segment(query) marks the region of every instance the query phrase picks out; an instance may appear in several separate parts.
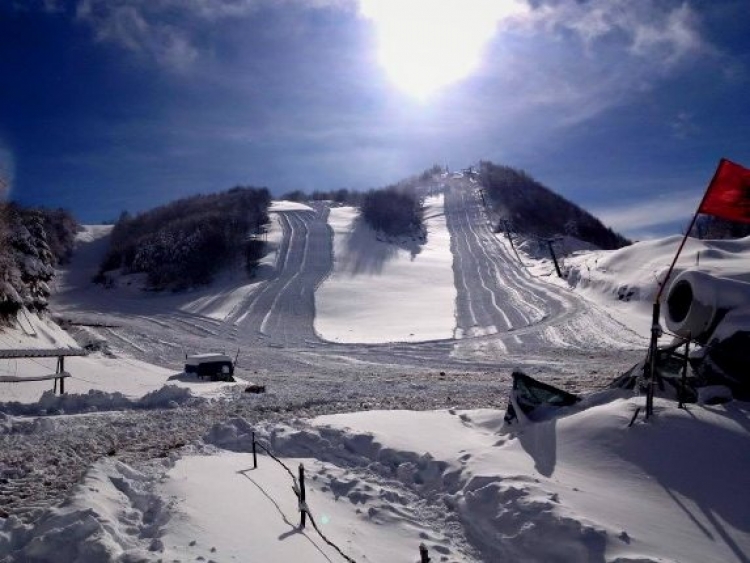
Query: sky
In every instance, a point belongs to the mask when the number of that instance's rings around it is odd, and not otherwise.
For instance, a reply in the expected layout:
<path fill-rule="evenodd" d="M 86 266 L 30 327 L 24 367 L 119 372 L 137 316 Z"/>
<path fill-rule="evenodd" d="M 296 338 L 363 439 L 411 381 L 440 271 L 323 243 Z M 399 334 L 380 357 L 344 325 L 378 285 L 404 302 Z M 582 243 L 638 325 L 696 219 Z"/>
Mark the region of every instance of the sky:
<path fill-rule="evenodd" d="M 367 189 L 392 183 L 439 163 L 456 170 L 485 159 L 522 169 L 552 189 L 598 215 L 606 224 L 634 238 L 646 238 L 679 231 L 688 221 L 721 156 L 750 167 L 750 2 L 744 0 L 215 0 L 0 0 L 0 195 L 26 204 L 69 208 L 83 223 L 114 220 L 124 209 L 134 213 L 190 194 L 220 191 L 238 185 L 267 186 L 276 196 L 292 190 Z"/>

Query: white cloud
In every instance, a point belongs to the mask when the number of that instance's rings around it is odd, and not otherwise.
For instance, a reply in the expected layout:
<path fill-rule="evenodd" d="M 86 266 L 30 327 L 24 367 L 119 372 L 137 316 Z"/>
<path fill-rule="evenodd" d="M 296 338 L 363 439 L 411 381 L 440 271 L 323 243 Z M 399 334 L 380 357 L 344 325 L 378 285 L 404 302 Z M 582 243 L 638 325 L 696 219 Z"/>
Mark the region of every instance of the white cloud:
<path fill-rule="evenodd" d="M 566 128 L 588 122 L 604 112 L 631 102 L 658 86 L 665 79 L 682 72 L 699 59 L 721 62 L 715 49 L 702 37 L 700 18 L 688 3 L 679 4 L 670 0 L 544 0 L 533 4 L 533 9 L 515 18 L 512 26 L 500 29 L 492 55 L 485 62 L 484 76 L 495 83 L 493 94 L 495 106 L 503 108 L 503 112 L 538 120 L 539 113 L 546 113 L 547 128 Z"/>
<path fill-rule="evenodd" d="M 315 9 L 352 7 L 355 0 L 79 0 L 76 9 L 76 19 L 92 28 L 98 41 L 115 43 L 126 49 L 150 58 L 170 70 L 182 71 L 188 69 L 198 59 L 200 52 L 193 35 L 200 24 L 210 24 L 224 19 L 248 17 L 264 7 L 300 6 Z M 53 4 L 56 0 L 44 0 Z"/>
<path fill-rule="evenodd" d="M 158 63 L 173 70 L 179 71 L 187 69 L 197 58 L 198 52 L 184 31 L 174 26 L 160 21 L 156 18 L 149 17 L 149 11 L 142 9 L 141 2 L 128 2 L 114 3 L 103 0 L 81 0 L 77 7 L 76 16 L 78 20 L 90 25 L 94 32 L 96 40 L 115 43 L 131 51 L 153 59 Z"/>
<path fill-rule="evenodd" d="M 553 0 L 541 4 L 532 13 L 533 22 L 549 30 L 566 29 L 575 32 L 592 52 L 604 41 L 625 41 L 628 51 L 646 64 L 672 65 L 683 60 L 693 54 L 711 49 L 702 37 L 700 31 L 700 18 L 687 2 L 677 5 L 673 2 L 662 0 L 591 0 L 584 2 L 573 0 Z"/>
<path fill-rule="evenodd" d="M 597 209 L 592 211 L 604 224 L 616 230 L 632 233 L 653 230 L 657 227 L 684 220 L 686 224 L 694 214 L 700 199 L 700 195 L 691 195 L 687 196 L 683 193 L 673 193 L 656 197 L 636 203 L 624 206 L 620 205 L 612 207 Z"/>
<path fill-rule="evenodd" d="M 711 49 L 700 35 L 697 14 L 685 3 L 653 22 L 639 22 L 633 29 L 633 38 L 632 51 L 644 58 L 652 57 L 655 53 L 665 65 L 672 65 L 681 61 L 690 55 Z"/>
<path fill-rule="evenodd" d="M 695 123 L 693 113 L 683 111 L 678 113 L 670 124 L 674 137 L 682 140 L 686 139 L 698 133 L 700 129 Z"/>

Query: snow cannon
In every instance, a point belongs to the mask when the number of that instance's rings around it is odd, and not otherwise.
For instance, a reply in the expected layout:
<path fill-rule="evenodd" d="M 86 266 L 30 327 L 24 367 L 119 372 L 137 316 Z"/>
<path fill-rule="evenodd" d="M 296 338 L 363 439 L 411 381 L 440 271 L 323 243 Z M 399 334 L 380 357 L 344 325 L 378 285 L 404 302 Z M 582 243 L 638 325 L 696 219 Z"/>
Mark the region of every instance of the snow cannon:
<path fill-rule="evenodd" d="M 671 285 L 666 300 L 665 318 L 668 329 L 679 336 L 692 339 L 705 344 L 718 324 L 729 311 L 750 304 L 750 283 L 715 276 L 699 271 L 685 271 L 678 275 Z"/>

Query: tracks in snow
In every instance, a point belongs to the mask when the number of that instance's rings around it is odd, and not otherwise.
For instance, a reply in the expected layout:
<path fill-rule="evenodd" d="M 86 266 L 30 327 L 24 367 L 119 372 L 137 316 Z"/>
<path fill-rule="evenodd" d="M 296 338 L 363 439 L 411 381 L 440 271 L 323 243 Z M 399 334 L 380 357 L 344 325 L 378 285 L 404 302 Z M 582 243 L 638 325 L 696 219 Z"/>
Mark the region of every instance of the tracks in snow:
<path fill-rule="evenodd" d="M 492 339 L 496 349 L 509 353 L 534 353 L 541 348 L 570 348 L 582 350 L 612 347 L 628 349 L 643 346 L 643 339 L 631 332 L 600 308 L 572 292 L 530 275 L 491 230 L 478 196 L 470 182 L 459 181 L 446 189 L 446 211 L 454 255 L 454 273 L 457 291 L 457 336 L 463 336 L 465 340 L 456 346 L 465 350 L 472 348 L 471 340 L 482 346 Z"/>
<path fill-rule="evenodd" d="M 292 365 L 316 370 L 328 363 L 325 356 L 347 358 L 365 365 L 437 366 L 458 369 L 496 367 L 499 359 L 554 357 L 562 350 L 584 356 L 589 350 L 630 349 L 642 346 L 642 340 L 615 321 L 608 314 L 569 290 L 529 275 L 489 226 L 474 185 L 462 179 L 446 186 L 445 203 L 446 224 L 450 234 L 454 278 L 457 291 L 455 340 L 373 345 L 332 343 L 321 340 L 314 331 L 315 291 L 333 268 L 333 234 L 327 223 L 328 208 L 319 204 L 314 211 L 290 211 L 277 213 L 283 233 L 278 249 L 274 271 L 243 296 L 222 321 L 181 310 L 168 311 L 161 308 L 149 317 L 126 310 L 109 313 L 119 328 L 106 334 L 116 340 L 116 347 L 143 360 L 180 367 L 185 352 L 242 349 L 246 365 L 288 371 Z"/>

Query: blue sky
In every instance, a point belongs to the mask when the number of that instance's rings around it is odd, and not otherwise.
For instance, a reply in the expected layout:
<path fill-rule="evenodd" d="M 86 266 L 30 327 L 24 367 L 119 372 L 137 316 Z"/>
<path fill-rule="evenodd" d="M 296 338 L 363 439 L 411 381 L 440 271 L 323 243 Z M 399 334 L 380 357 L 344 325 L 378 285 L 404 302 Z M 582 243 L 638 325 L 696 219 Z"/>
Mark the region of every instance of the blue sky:
<path fill-rule="evenodd" d="M 184 195 L 221 190 L 240 184 L 266 186 L 278 194 L 294 189 L 370 188 L 386 185 L 439 162 L 457 168 L 485 159 L 522 168 L 551 188 L 600 215 L 608 225 L 637 238 L 678 231 L 687 221 L 721 156 L 750 166 L 750 7 L 747 0 L 237 0 L 4 0 L 0 5 L 0 170 L 10 188 L 10 198 L 27 204 L 69 207 L 84 223 L 111 219 L 124 210 L 137 212 Z"/>

